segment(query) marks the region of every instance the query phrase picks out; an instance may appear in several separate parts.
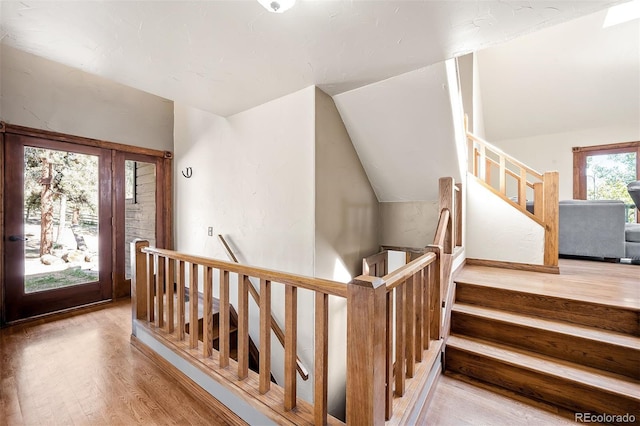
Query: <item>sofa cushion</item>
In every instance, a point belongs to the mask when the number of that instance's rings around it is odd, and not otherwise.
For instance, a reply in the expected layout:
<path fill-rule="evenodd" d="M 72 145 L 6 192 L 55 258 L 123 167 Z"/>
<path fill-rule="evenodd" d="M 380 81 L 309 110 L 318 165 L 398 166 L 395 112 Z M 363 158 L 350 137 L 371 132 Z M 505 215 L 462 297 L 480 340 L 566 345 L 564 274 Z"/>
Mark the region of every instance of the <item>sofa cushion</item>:
<path fill-rule="evenodd" d="M 625 225 L 625 241 L 628 242 L 635 242 L 640 243 L 640 224 L 628 223 L 626 224 Z"/>
<path fill-rule="evenodd" d="M 625 205 L 623 201 L 615 200 L 564 200 L 559 202 L 559 254 L 564 255 L 609 258 L 621 258 L 625 256 Z"/>

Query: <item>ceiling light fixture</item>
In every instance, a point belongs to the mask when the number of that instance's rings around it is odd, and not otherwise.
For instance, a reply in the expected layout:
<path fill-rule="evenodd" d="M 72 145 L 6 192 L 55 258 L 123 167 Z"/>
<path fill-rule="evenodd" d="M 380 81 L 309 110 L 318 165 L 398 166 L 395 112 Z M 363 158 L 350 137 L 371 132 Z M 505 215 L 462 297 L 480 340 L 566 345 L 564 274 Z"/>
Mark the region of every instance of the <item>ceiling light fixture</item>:
<path fill-rule="evenodd" d="M 294 6 L 296 0 L 257 0 L 261 5 L 270 12 L 275 13 L 282 13 L 288 10 Z"/>

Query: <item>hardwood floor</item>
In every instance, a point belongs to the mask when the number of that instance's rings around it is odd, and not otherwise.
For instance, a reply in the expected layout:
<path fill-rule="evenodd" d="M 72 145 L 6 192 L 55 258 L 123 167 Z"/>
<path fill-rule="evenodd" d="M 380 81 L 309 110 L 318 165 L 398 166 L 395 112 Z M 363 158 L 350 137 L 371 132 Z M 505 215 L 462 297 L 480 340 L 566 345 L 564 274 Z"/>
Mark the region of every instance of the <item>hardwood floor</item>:
<path fill-rule="evenodd" d="M 0 423 L 4 425 L 97 425 L 164 424 L 224 425 L 231 424 L 227 418 L 194 398 L 145 356 L 130 344 L 131 316 L 129 299 L 106 306 L 98 310 L 14 326 L 0 331 Z"/>
<path fill-rule="evenodd" d="M 221 415 L 192 397 L 152 362 L 130 344 L 130 306 L 128 300 L 110 305 L 98 310 L 35 322 L 0 330 L 0 417 L 2 425 L 81 425 L 180 424 L 223 425 L 231 424 Z M 541 409 L 449 377 L 441 376 L 430 406 L 421 419 L 421 424 L 448 425 L 513 424 L 568 424 L 567 420 Z"/>
<path fill-rule="evenodd" d="M 440 377 L 432 396 L 429 407 L 419 420 L 419 424 L 444 426 L 487 425 L 564 425 L 575 424 L 575 422 L 549 411 L 553 407 L 544 407 L 540 408 L 483 388 L 480 384 L 476 385 L 444 375 Z"/>
<path fill-rule="evenodd" d="M 525 271 L 511 270 L 481 266 L 466 266 L 456 278 L 457 281 L 470 281 L 480 285 L 484 284 L 489 286 L 560 297 L 565 297 L 569 299 L 640 310 L 640 265 L 620 264 L 585 260 L 559 259 L 560 274 L 548 274 Z"/>

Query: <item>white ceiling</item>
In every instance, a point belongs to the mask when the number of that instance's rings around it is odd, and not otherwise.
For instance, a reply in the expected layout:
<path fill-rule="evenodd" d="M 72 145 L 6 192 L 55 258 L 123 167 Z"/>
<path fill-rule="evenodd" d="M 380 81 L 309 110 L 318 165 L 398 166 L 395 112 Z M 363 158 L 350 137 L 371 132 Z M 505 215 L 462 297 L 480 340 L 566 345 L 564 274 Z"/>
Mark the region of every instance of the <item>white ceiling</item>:
<path fill-rule="evenodd" d="M 607 11 L 601 11 L 558 26 L 551 27 L 481 51 L 478 57 L 485 129 L 487 140 L 496 141 L 602 127 L 633 125 L 640 130 L 640 20 L 634 20 L 606 28 L 602 27 Z"/>
<path fill-rule="evenodd" d="M 283 14 L 269 14 L 254 0 L 200 1 L 63 1 L 1 0 L 1 41 L 18 49 L 164 97 L 224 116 L 239 112 L 311 85 L 316 85 L 334 95 L 435 63 L 445 59 L 602 9 L 621 0 L 491 1 L 377 1 L 299 0 L 293 9 Z"/>

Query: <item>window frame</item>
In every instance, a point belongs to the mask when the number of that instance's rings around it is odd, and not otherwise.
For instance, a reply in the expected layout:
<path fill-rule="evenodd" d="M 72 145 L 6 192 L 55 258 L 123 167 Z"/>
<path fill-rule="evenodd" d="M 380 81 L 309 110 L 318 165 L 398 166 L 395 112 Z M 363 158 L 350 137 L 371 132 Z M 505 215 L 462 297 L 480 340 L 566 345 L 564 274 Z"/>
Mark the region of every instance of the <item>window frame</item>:
<path fill-rule="evenodd" d="M 586 173 L 588 156 L 613 154 L 636 153 L 636 180 L 640 180 L 640 141 L 629 142 L 590 146 L 584 147 L 573 147 L 573 199 L 586 199 L 587 195 L 587 178 Z M 639 213 L 636 208 L 636 221 L 640 223 Z"/>

